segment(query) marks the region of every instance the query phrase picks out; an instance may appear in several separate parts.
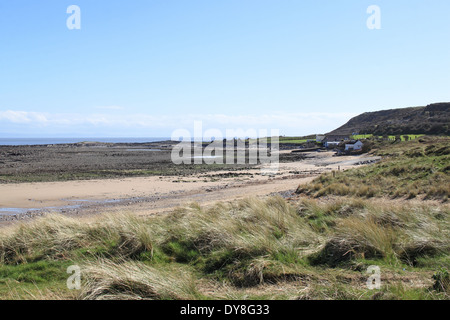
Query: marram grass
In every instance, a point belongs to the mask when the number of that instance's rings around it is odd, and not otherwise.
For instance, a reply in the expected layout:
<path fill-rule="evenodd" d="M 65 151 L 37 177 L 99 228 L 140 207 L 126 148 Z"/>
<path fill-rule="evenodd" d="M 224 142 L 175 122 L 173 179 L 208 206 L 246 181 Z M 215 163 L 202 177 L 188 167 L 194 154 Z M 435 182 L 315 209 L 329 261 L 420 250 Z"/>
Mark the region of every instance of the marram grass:
<path fill-rule="evenodd" d="M 143 217 L 132 214 L 109 214 L 88 218 L 71 218 L 53 214 L 0 230 L 0 297 L 7 299 L 42 298 L 57 299 L 218 299 L 234 297 L 241 299 L 368 299 L 372 298 L 387 299 L 415 298 L 420 299 L 448 299 L 448 292 L 433 289 L 436 285 L 432 275 L 450 269 L 449 205 L 435 202 L 431 206 L 424 203 L 342 198 L 331 200 L 306 199 L 290 202 L 278 197 L 264 199 L 250 198 L 230 203 L 221 202 L 211 206 L 203 207 L 196 204 L 180 208 L 169 214 Z M 375 264 L 381 267 L 385 281 L 380 293 L 370 291 L 365 286 L 367 266 Z M 76 292 L 65 288 L 66 267 L 73 264 L 81 266 L 82 288 Z"/>

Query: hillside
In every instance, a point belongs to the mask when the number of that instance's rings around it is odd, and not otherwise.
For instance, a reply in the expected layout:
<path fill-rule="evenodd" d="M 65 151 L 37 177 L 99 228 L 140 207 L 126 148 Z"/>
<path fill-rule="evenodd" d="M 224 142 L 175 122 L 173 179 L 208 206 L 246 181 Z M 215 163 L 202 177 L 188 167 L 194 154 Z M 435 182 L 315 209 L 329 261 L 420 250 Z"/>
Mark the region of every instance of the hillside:
<path fill-rule="evenodd" d="M 362 134 L 387 135 L 414 134 L 448 135 L 450 131 L 449 125 L 450 121 L 450 103 L 438 103 L 432 104 L 425 107 L 415 107 L 385 110 L 374 112 L 366 112 L 351 119 L 345 124 L 327 134 L 341 135 L 342 134 L 349 135 L 356 132 Z"/>

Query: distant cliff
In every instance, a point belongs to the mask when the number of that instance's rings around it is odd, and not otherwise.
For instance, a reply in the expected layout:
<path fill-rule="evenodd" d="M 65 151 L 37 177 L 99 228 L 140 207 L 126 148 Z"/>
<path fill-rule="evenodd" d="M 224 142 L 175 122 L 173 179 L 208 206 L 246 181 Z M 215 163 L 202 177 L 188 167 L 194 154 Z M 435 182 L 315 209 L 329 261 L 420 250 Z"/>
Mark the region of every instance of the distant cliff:
<path fill-rule="evenodd" d="M 450 103 L 436 103 L 423 107 L 415 107 L 385 110 L 373 112 L 366 112 L 351 119 L 344 125 L 328 133 L 330 135 L 349 135 L 353 133 L 365 134 L 384 135 L 419 134 L 446 135 L 450 135 Z"/>

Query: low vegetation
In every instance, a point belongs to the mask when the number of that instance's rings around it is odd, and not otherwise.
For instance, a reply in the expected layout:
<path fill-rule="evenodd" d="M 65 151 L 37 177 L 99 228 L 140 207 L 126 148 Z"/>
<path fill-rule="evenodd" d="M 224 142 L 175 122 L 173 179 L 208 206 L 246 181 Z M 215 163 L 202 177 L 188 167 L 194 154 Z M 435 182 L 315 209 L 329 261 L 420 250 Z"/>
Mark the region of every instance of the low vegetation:
<path fill-rule="evenodd" d="M 211 207 L 201 207 L 196 204 L 181 208 L 166 216 L 139 217 L 132 214 L 113 214 L 81 220 L 57 215 L 51 215 L 2 230 L 0 238 L 0 294 L 2 298 L 17 299 L 262 299 L 448 299 L 448 271 L 450 267 L 449 207 L 445 203 L 434 207 L 416 204 L 385 204 L 374 200 L 346 199 L 327 201 L 304 199 L 290 203 L 279 197 L 264 200 L 252 198 L 230 203 L 219 203 Z M 80 265 L 83 283 L 80 290 L 70 290 L 66 288 L 67 268 L 71 265 Z M 367 269 L 371 264 L 380 266 L 382 274 L 382 287 L 378 290 L 370 290 L 366 288 Z"/>
<path fill-rule="evenodd" d="M 327 195 L 368 197 L 379 197 L 386 196 L 392 198 L 407 198 L 436 199 L 446 202 L 450 196 L 450 137 L 422 137 L 413 141 L 401 142 L 392 142 L 386 141 L 375 144 L 371 152 L 376 155 L 382 156 L 382 160 L 376 164 L 346 171 L 332 172 L 322 175 L 309 184 L 300 186 L 297 192 L 303 194 L 318 197 Z"/>

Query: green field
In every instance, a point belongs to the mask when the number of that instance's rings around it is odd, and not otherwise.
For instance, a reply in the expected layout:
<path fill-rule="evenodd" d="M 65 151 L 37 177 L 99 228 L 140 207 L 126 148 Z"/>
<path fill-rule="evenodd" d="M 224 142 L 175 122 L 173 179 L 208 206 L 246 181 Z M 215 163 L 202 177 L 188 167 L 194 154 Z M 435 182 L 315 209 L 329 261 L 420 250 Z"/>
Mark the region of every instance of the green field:
<path fill-rule="evenodd" d="M 312 135 L 310 136 L 300 136 L 294 137 L 296 136 L 290 137 L 280 137 L 279 139 L 279 143 L 282 144 L 303 144 L 307 142 L 308 140 L 312 140 L 315 141 L 316 137 Z"/>
<path fill-rule="evenodd" d="M 279 144 L 302 144 L 307 142 L 306 138 L 301 140 L 280 140 Z"/>
<path fill-rule="evenodd" d="M 302 137 L 279 137 L 279 143 L 282 144 L 303 144 L 307 142 L 309 140 L 314 140 L 315 142 L 315 136 L 304 136 L 306 137 L 300 136 Z M 255 143 L 260 139 L 250 139 L 248 140 L 250 144 Z M 272 138 L 268 137 L 267 139 L 266 137 L 267 143 L 271 143 Z"/>
<path fill-rule="evenodd" d="M 422 134 L 403 134 L 405 135 L 400 135 L 401 141 L 412 140 L 416 139 L 424 135 Z M 353 135 L 352 134 L 351 139 L 357 140 L 362 139 L 367 139 L 375 137 L 372 135 L 374 134 L 361 134 L 357 135 Z M 397 136 L 391 135 L 387 137 L 390 140 L 395 140 Z M 377 136 L 378 139 L 382 139 L 384 137 L 382 136 Z M 408 137 L 407 139 L 405 138 Z"/>

